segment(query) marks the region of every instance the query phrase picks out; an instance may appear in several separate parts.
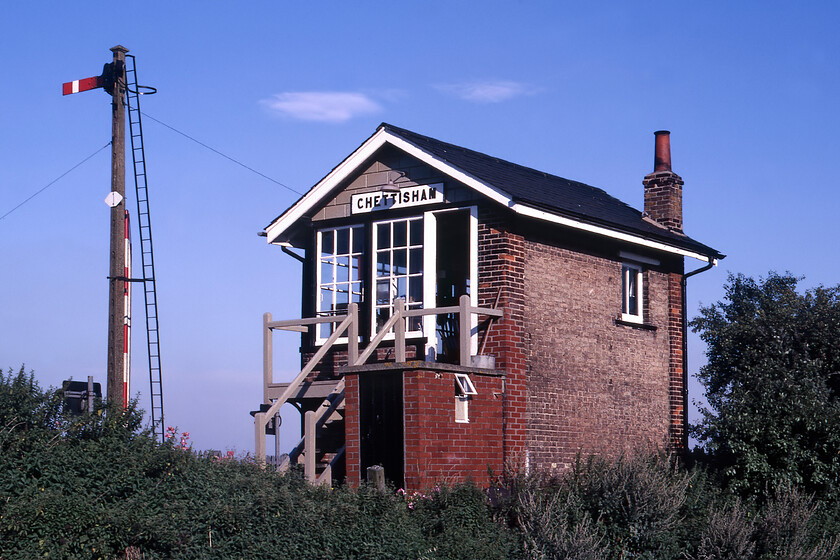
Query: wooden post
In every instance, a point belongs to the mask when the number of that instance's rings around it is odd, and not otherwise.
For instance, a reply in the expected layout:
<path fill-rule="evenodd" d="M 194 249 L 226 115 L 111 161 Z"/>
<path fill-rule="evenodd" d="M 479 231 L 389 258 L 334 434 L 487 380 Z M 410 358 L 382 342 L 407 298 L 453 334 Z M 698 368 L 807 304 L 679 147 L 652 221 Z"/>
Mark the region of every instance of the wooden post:
<path fill-rule="evenodd" d="M 459 326 L 459 342 L 460 366 L 471 366 L 471 316 L 470 295 L 463 295 L 460 297 Z"/>
<path fill-rule="evenodd" d="M 106 394 L 108 402 L 123 408 L 124 346 L 124 324 L 126 312 L 124 300 L 125 281 L 116 279 L 125 276 L 125 114 L 124 104 L 126 82 L 125 67 L 125 54 L 129 50 L 119 45 L 112 48 L 115 73 L 115 83 L 112 98 L 112 156 L 111 191 L 119 194 L 122 200 L 111 208 L 110 231 L 109 304 L 109 318 L 107 384 Z"/>
<path fill-rule="evenodd" d="M 272 320 L 272 314 L 267 312 L 263 316 L 263 361 L 264 393 L 263 402 L 268 403 L 268 392 L 269 386 L 273 381 L 273 355 L 272 332 L 268 325 Z"/>
<path fill-rule="evenodd" d="M 379 465 L 375 465 L 367 468 L 367 481 L 370 483 L 375 485 L 380 491 L 384 491 L 385 487 L 385 482 L 384 467 Z"/>
<path fill-rule="evenodd" d="M 255 459 L 258 464 L 263 464 L 264 466 L 266 456 L 265 425 L 266 422 L 265 413 L 259 412 L 255 414 L 254 426 L 255 424 Z"/>
<path fill-rule="evenodd" d="M 359 332 L 358 327 L 358 303 L 350 303 L 348 307 L 348 313 L 352 319 L 352 320 L 348 327 L 348 365 L 355 365 L 359 355 L 358 336 Z"/>
<path fill-rule="evenodd" d="M 304 419 L 304 452 L 305 456 L 304 469 L 305 478 L 310 482 L 315 482 L 316 478 L 315 464 L 316 446 L 315 436 L 316 426 L 316 413 L 313 411 L 306 411 Z"/>
<path fill-rule="evenodd" d="M 88 376 L 87 389 L 87 412 L 92 413 L 94 409 L 94 387 L 93 376 Z"/>
<path fill-rule="evenodd" d="M 394 312 L 398 319 L 394 325 L 395 339 L 395 361 L 401 363 L 406 361 L 405 334 L 405 329 L 406 323 L 403 316 L 405 308 L 403 298 L 397 298 L 394 302 Z"/>

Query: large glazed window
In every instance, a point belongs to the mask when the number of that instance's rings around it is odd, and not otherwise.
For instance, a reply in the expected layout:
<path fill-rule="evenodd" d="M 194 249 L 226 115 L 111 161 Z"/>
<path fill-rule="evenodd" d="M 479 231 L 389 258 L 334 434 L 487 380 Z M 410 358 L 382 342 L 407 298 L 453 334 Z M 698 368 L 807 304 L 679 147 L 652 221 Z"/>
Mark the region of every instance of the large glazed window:
<path fill-rule="evenodd" d="M 401 297 L 409 310 L 423 308 L 423 217 L 412 218 L 379 222 L 374 224 L 375 268 L 375 297 L 374 308 L 376 329 L 382 326 L 393 313 L 394 300 Z M 406 326 L 408 332 L 419 332 L 421 328 L 421 318 L 410 318 Z"/>
<path fill-rule="evenodd" d="M 318 252 L 319 256 L 318 277 L 319 294 L 318 315 L 325 316 L 345 313 L 350 302 L 361 303 L 363 299 L 363 283 L 361 261 L 365 243 L 364 238 L 364 229 L 361 225 L 322 230 L 318 231 Z M 320 326 L 319 338 L 326 338 L 332 333 L 332 324 L 325 324 Z"/>

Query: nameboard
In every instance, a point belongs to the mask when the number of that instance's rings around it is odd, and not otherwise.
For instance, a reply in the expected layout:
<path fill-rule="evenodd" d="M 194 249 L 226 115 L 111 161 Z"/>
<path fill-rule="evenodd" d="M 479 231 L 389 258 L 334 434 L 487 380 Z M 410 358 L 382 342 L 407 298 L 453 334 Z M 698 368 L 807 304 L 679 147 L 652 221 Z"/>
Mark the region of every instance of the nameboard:
<path fill-rule="evenodd" d="M 384 192 L 378 191 L 351 195 L 351 214 L 365 213 L 418 206 L 444 202 L 443 189 L 442 183 L 427 185 L 420 185 L 402 188 L 397 192 Z"/>

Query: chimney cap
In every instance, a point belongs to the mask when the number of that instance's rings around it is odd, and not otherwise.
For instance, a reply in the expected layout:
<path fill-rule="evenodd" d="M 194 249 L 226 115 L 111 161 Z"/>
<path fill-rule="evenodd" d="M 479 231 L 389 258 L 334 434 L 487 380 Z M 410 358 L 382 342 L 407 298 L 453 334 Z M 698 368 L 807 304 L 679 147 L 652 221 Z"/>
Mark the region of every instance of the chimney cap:
<path fill-rule="evenodd" d="M 654 172 L 671 171 L 670 131 L 664 130 L 655 131 L 655 149 Z"/>

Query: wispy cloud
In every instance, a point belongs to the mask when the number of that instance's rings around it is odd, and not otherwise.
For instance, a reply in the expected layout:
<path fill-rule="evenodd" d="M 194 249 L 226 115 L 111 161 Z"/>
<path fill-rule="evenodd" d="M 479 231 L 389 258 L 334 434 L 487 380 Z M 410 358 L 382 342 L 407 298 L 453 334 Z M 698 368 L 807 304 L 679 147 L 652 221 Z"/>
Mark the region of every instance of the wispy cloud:
<path fill-rule="evenodd" d="M 517 97 L 536 93 L 537 89 L 527 84 L 511 81 L 484 81 L 482 82 L 470 82 L 454 84 L 441 84 L 434 87 L 440 91 L 460 98 L 469 101 L 483 103 L 497 103 Z"/>
<path fill-rule="evenodd" d="M 365 94 L 354 92 L 319 92 L 287 92 L 276 94 L 271 98 L 262 100 L 262 104 L 272 111 L 287 116 L 301 120 L 328 122 L 344 122 L 360 115 L 374 113 L 381 110 L 381 106 Z"/>

